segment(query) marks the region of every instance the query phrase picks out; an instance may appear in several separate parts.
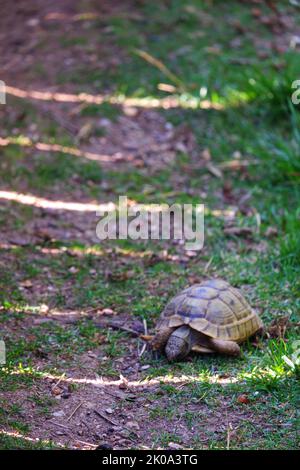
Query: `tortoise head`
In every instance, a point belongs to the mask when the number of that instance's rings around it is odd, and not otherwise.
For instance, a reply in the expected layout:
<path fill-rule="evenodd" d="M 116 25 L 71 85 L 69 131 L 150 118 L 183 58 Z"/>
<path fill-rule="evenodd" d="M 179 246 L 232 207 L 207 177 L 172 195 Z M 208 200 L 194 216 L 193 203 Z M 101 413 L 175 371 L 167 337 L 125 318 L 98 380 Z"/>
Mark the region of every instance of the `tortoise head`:
<path fill-rule="evenodd" d="M 170 362 L 180 360 L 187 356 L 191 349 L 192 345 L 192 331 L 190 327 L 186 326 L 181 326 L 174 331 L 170 336 L 166 345 L 165 351 L 167 358 Z"/>

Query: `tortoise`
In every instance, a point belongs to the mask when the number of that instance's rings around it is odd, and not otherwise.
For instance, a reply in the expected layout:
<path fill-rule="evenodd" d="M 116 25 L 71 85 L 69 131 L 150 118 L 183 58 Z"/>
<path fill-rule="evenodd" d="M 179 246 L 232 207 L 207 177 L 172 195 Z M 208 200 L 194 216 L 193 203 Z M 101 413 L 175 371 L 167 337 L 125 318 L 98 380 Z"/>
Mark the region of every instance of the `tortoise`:
<path fill-rule="evenodd" d="M 237 356 L 241 353 L 239 344 L 259 331 L 263 331 L 263 323 L 239 291 L 223 280 L 217 279 L 211 279 L 187 288 L 171 299 L 162 312 L 156 328 L 157 331 L 150 344 L 154 350 L 164 351 L 169 361 L 181 360 L 192 350 L 203 353 L 211 353 L 215 352 L 228 355 Z"/>

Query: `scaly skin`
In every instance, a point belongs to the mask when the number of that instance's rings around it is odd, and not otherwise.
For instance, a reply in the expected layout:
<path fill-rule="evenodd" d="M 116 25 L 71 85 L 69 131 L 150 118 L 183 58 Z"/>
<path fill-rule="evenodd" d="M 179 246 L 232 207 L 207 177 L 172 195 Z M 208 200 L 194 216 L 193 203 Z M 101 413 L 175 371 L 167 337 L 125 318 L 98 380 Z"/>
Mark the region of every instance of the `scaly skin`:
<path fill-rule="evenodd" d="M 206 350 L 200 352 L 213 352 L 233 356 L 240 356 L 240 348 L 236 342 L 232 341 L 227 341 L 211 338 L 199 332 L 192 329 L 188 326 L 181 326 L 171 333 L 168 338 L 165 348 L 165 354 L 170 362 L 184 359 L 189 353 L 195 345 L 205 348 Z"/>
<path fill-rule="evenodd" d="M 154 336 L 150 342 L 150 346 L 153 350 L 163 352 L 166 345 L 170 336 L 173 332 L 174 328 L 167 327 L 158 331 L 155 336 Z"/>

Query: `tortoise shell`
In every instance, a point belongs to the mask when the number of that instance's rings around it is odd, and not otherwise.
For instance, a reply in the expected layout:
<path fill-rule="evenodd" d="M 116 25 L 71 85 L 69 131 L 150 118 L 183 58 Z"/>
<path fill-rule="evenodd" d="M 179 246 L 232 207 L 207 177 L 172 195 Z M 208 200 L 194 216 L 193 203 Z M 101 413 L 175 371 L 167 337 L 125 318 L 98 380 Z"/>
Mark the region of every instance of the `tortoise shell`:
<path fill-rule="evenodd" d="M 262 327 L 262 322 L 258 316 L 239 291 L 223 280 L 213 279 L 192 286 L 184 290 L 173 298 L 167 305 L 163 311 L 157 327 L 159 329 L 166 327 L 178 327 L 184 325 L 188 325 L 192 328 L 212 338 L 239 342 L 243 341 L 252 335 Z"/>

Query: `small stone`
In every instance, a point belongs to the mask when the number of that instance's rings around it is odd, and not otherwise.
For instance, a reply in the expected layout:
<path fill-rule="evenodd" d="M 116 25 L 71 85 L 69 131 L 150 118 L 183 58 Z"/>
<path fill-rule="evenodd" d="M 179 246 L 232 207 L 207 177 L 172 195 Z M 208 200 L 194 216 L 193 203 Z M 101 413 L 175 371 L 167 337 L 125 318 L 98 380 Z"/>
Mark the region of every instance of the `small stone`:
<path fill-rule="evenodd" d="M 101 118 L 98 122 L 99 125 L 103 127 L 109 127 L 111 125 L 111 121 L 109 119 L 105 118 Z"/>
<path fill-rule="evenodd" d="M 198 253 L 199 252 L 195 251 L 188 250 L 187 252 L 186 250 L 186 255 L 190 258 L 192 258 L 198 255 Z"/>
<path fill-rule="evenodd" d="M 125 106 L 124 109 L 124 114 L 131 117 L 135 117 L 138 113 L 138 112 L 137 108 L 132 107 L 128 106 Z"/>
<path fill-rule="evenodd" d="M 240 151 L 234 151 L 232 155 L 234 159 L 241 159 L 242 155 Z"/>
<path fill-rule="evenodd" d="M 106 410 L 105 408 L 105 412 L 108 414 L 113 414 L 113 409 L 111 408 L 107 408 Z"/>
<path fill-rule="evenodd" d="M 35 27 L 39 25 L 40 22 L 38 18 L 32 18 L 28 20 L 26 24 L 27 24 L 27 26 L 31 27 Z"/>
<path fill-rule="evenodd" d="M 101 313 L 104 315 L 114 315 L 115 313 L 112 309 L 108 308 L 104 308 Z"/>
<path fill-rule="evenodd" d="M 139 430 L 140 428 L 138 423 L 134 421 L 128 421 L 126 424 L 126 426 L 130 429 L 134 429 Z"/>
<path fill-rule="evenodd" d="M 31 281 L 29 280 L 25 280 L 21 282 L 20 281 L 20 285 L 25 288 L 31 288 L 33 285 Z"/>
<path fill-rule="evenodd" d="M 69 268 L 69 272 L 72 274 L 74 274 L 78 272 L 78 268 L 77 268 L 74 266 L 73 266 Z"/>

